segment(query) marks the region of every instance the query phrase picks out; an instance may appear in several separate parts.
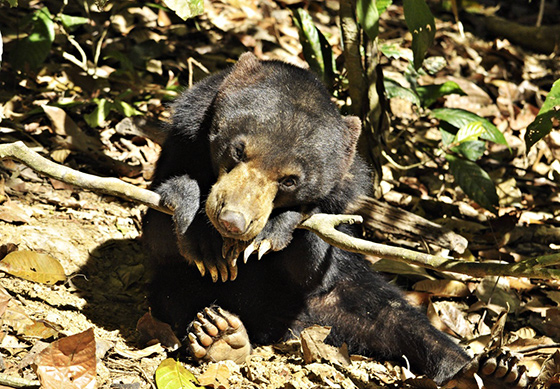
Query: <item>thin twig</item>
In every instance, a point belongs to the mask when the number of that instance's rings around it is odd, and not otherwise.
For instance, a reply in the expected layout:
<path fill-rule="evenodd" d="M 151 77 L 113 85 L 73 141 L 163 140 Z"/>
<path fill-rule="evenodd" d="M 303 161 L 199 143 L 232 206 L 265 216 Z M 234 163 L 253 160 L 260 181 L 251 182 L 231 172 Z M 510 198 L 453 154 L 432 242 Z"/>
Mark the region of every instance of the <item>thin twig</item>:
<path fill-rule="evenodd" d="M 13 388 L 36 388 L 40 386 L 40 382 L 37 380 L 32 380 L 3 373 L 0 373 L 0 384 L 6 386 Z"/>

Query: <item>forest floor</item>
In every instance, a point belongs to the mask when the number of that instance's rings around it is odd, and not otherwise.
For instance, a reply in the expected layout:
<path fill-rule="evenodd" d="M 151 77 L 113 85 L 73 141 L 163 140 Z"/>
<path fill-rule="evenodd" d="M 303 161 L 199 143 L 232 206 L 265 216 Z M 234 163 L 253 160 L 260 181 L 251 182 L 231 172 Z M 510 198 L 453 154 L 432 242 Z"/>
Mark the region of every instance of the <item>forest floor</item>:
<path fill-rule="evenodd" d="M 59 29 L 51 54 L 36 72 L 20 73 L 5 60 L 0 71 L 0 144 L 22 140 L 35 151 L 77 169 L 99 175 L 116 176 L 141 187 L 147 187 L 159 150 L 157 131 L 146 131 L 169 117 L 165 107 L 182 86 L 229 65 L 244 51 L 252 51 L 262 59 L 280 59 L 305 66 L 289 7 L 304 6 L 298 1 L 225 0 L 207 3 L 206 14 L 185 24 L 169 13 L 134 2 L 125 9 L 91 13 L 92 23 L 75 31 L 72 39 L 91 53 L 99 36 L 106 30 L 100 65 L 94 76 L 69 61 L 64 51 L 80 57 Z M 16 251 L 47 254 L 62 265 L 66 280 L 51 285 L 14 270 L 18 261 L 0 268 L 0 312 L 3 324 L 0 336 L 0 387 L 16 387 L 5 378 L 18 377 L 33 385 L 39 367 L 46 364 L 43 352 L 56 340 L 94 328 L 97 387 L 129 389 L 155 388 L 154 373 L 159 364 L 171 354 L 158 345 L 140 348 L 135 324 L 149 310 L 145 299 L 146 259 L 140 241 L 143 206 L 96 194 L 44 177 L 18 163 L 6 159 L 0 163 L 0 259 Z M 503 39 L 485 37 L 480 29 L 467 29 L 463 37 L 449 13 L 438 14 L 436 41 L 429 55 L 445 58 L 446 64 L 436 77 L 422 76 L 419 83 L 455 81 L 467 95 L 449 95 L 438 104 L 445 107 L 460 107 L 488 118 L 505 134 L 510 148 L 491 143 L 481 164 L 497 185 L 501 203 L 497 217 L 474 203 L 455 185 L 437 150 L 441 138 L 435 121 L 404 99 L 391 99 L 393 129 L 389 137 L 381 187 L 384 201 L 432 220 L 469 239 L 469 250 L 461 258 L 512 263 L 560 250 L 560 132 L 553 132 L 526 153 L 523 138 L 526 126 L 533 121 L 552 82 L 560 77 L 558 56 L 534 53 Z M 491 330 L 501 313 L 507 312 L 502 343 L 520 357 L 531 378 L 541 377 L 534 387 L 551 388 L 560 384 L 560 281 L 509 277 L 473 278 L 370 258 L 377 269 L 406 290 L 407 297 L 426 311 L 432 322 L 478 355 L 489 343 Z M 354 355 L 349 366 L 327 352 L 316 362 L 304 363 L 300 338 L 286 343 L 261 347 L 241 366 L 234 363 L 186 365 L 206 386 L 218 388 L 323 388 L 436 387 L 432 381 L 414 378 L 404 363 L 380 362 Z M 307 3 L 316 24 L 330 41 L 336 56 L 341 53 L 336 17 L 336 1 Z M 400 6 L 390 6 L 381 22 L 382 40 L 407 47 L 411 46 Z M 12 9 L 0 4 L 0 24 L 8 55 L 16 21 L 42 3 Z M 520 23 L 534 23 L 536 2 L 514 2 L 501 14 Z M 385 76 L 404 83 L 405 60 L 383 58 Z M 427 249 L 422 242 L 384 236 L 384 243 L 402 245 L 420 251 Z M 114 103 L 112 111 L 90 127 L 84 118 L 99 115 L 101 99 Z M 136 127 L 139 116 L 123 119 L 120 102 L 127 102 L 148 121 Z M 547 10 L 544 23 L 560 23 L 560 10 Z M 79 6 L 70 4 L 64 12 L 80 14 Z M 57 1 L 45 2 L 56 15 Z M 439 254 L 460 256 L 445 249 Z M 84 388 L 77 382 L 65 387 Z M 410 170 L 401 168 L 423 162 Z"/>

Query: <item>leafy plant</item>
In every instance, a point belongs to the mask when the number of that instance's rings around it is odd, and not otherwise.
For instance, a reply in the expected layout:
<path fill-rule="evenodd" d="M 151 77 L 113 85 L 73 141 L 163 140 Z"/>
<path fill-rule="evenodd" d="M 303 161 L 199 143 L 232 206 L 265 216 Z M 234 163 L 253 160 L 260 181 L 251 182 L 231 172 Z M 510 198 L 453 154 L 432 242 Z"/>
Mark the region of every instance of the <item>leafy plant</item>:
<path fill-rule="evenodd" d="M 335 71 L 335 67 L 333 58 L 332 49 L 327 40 L 321 32 L 315 25 L 311 17 L 307 11 L 302 9 L 298 9 L 293 11 L 293 20 L 299 32 L 299 37 L 302 47 L 304 56 L 311 69 L 318 75 L 319 75 L 326 85 L 332 90 L 334 86 Z"/>
<path fill-rule="evenodd" d="M 527 151 L 539 140 L 551 132 L 553 125 L 553 120 L 560 121 L 560 79 L 555 81 L 535 120 L 528 126 L 525 136 L 525 140 Z"/>
<path fill-rule="evenodd" d="M 29 35 L 24 38 L 17 41 L 15 46 L 10 52 L 9 61 L 11 62 L 14 69 L 34 69 L 43 63 L 50 53 L 52 44 L 55 37 L 54 24 L 48 8 L 44 7 L 39 9 L 27 17 L 23 22 L 22 30 L 30 30 Z"/>
<path fill-rule="evenodd" d="M 406 49 L 393 44 L 381 44 L 379 52 L 390 58 L 401 58 L 409 61 L 409 65 L 404 75 L 409 85 L 404 86 L 389 78 L 384 78 L 383 83 L 386 99 L 397 97 L 408 100 L 424 112 L 439 120 L 442 139 L 441 149 L 437 152 L 442 153 L 449 165 L 449 170 L 456 182 L 471 199 L 494 213 L 498 204 L 498 197 L 495 186 L 490 177 L 477 163 L 486 151 L 486 141 L 507 145 L 505 137 L 490 121 L 471 112 L 460 109 L 443 108 L 429 109 L 441 98 L 450 94 L 465 94 L 455 82 L 449 81 L 440 84 L 426 85 L 418 85 L 418 78 L 427 73 L 435 74 L 445 66 L 445 61 L 440 57 L 425 58 L 427 50 L 433 42 L 435 31 L 434 18 L 424 0 L 405 0 L 403 4 L 406 23 L 412 34 L 413 40 L 411 49 Z M 312 69 L 322 76 L 324 81 L 328 82 L 329 78 L 324 76 L 325 72 L 332 64 L 331 48 L 324 44 L 321 32 L 314 26 L 310 16 L 304 10 L 296 10 L 293 15 L 299 30 L 304 56 Z M 379 27 L 379 14 L 384 12 L 390 1 L 358 0 L 354 3 L 355 9 L 356 21 L 371 42 L 377 39 Z M 377 108 L 380 119 L 379 107 L 370 106 L 371 111 L 362 118 L 366 124 L 375 125 L 372 114 Z M 366 93 L 367 98 L 372 98 L 372 91 L 376 85 L 371 85 L 360 93 Z M 543 105 L 543 115 L 550 115 L 551 110 Z M 357 80 L 364 82 L 372 82 L 366 77 Z M 347 81 L 351 84 L 356 79 L 349 76 Z M 367 58 L 362 58 L 361 66 L 367 63 Z M 363 69 L 363 74 L 368 74 L 367 69 Z M 550 95 L 555 97 L 556 89 Z M 363 112 L 363 107 L 357 112 Z M 366 51 L 361 52 L 365 56 Z"/>
<path fill-rule="evenodd" d="M 84 115 L 84 119 L 89 126 L 93 128 L 102 126 L 110 113 L 111 112 L 116 112 L 125 117 L 129 117 L 144 114 L 123 100 L 116 99 L 112 101 L 106 98 L 97 98 L 92 101 L 96 106 L 92 112 Z"/>

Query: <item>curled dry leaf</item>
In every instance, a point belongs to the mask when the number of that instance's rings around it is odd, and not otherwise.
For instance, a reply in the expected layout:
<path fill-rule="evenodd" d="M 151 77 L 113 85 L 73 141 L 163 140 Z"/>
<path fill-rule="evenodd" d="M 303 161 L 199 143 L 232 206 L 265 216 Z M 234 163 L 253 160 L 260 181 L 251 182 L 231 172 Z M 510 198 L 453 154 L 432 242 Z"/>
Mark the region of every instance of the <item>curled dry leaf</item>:
<path fill-rule="evenodd" d="M 179 362 L 172 358 L 168 358 L 163 361 L 156 370 L 155 376 L 156 384 L 158 389 L 193 389 L 202 388 L 198 383 L 195 376 L 189 371 Z"/>
<path fill-rule="evenodd" d="M 8 304 L 12 298 L 8 292 L 2 287 L 0 285 L 0 318 L 3 316 L 8 306 Z"/>
<path fill-rule="evenodd" d="M 158 341 L 164 347 L 173 351 L 177 349 L 181 346 L 181 343 L 174 333 L 170 325 L 158 320 L 152 316 L 150 311 L 140 318 L 137 323 L 137 330 L 140 336 L 139 344 L 144 345 L 151 345 Z"/>
<path fill-rule="evenodd" d="M 554 354 L 549 357 L 544 363 L 540 372 L 536 380 L 537 383 L 542 384 L 544 388 L 553 388 L 560 384 L 560 351 L 557 350 Z"/>
<path fill-rule="evenodd" d="M 472 333 L 470 326 L 463 315 L 462 311 L 460 310 L 452 303 L 444 301 L 433 303 L 438 313 L 440 319 L 453 333 L 458 335 L 462 338 L 471 338 L 473 334 Z"/>
<path fill-rule="evenodd" d="M 116 343 L 114 348 L 114 352 L 123 357 L 135 360 L 137 360 L 148 357 L 154 355 L 162 355 L 165 353 L 165 349 L 161 345 L 160 343 L 157 343 L 139 350 L 129 348 L 124 342 L 120 341 Z"/>
<path fill-rule="evenodd" d="M 26 313 L 22 307 L 20 302 L 11 298 L 4 288 L 0 287 L 0 316 L 2 319 L 2 323 L 10 327 L 19 335 L 40 339 L 47 339 L 53 337 L 57 337 L 61 328 L 55 324 L 42 320 L 34 320 Z"/>
<path fill-rule="evenodd" d="M 63 268 L 58 260 L 49 255 L 27 250 L 22 250 L 9 253 L 0 263 L 0 270 L 10 274 L 30 281 L 48 284 L 54 284 L 57 282 L 66 280 L 66 276 Z"/>
<path fill-rule="evenodd" d="M 468 287 L 464 282 L 453 280 L 423 280 L 418 282 L 413 286 L 414 290 L 419 291 L 428 292 L 437 296 L 444 297 L 465 297 L 471 294 Z"/>
<path fill-rule="evenodd" d="M 94 333 L 92 327 L 90 329 L 78 334 L 67 337 L 54 342 L 39 354 L 35 360 L 36 371 L 43 389 L 93 389 L 97 387 L 96 380 L 96 358 L 95 353 L 96 349 Z"/>
<path fill-rule="evenodd" d="M 232 373 L 227 363 L 219 362 L 217 363 L 210 364 L 206 370 L 202 375 L 198 376 L 199 383 L 203 386 L 212 388 L 217 389 L 229 389 L 229 378 Z"/>
<path fill-rule="evenodd" d="M 301 343 L 304 361 L 308 364 L 310 363 L 317 362 L 328 361 L 335 364 L 346 366 L 351 363 L 347 348 L 345 344 L 339 348 L 324 343 L 324 341 L 330 332 L 331 328 L 322 326 L 315 325 L 304 329 L 301 334 Z"/>

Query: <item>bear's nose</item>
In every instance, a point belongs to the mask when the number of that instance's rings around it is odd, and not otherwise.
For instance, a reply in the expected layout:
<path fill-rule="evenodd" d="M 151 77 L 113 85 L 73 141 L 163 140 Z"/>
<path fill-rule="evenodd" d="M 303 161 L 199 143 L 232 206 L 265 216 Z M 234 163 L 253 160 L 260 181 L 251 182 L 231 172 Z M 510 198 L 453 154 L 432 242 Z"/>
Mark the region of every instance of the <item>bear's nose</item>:
<path fill-rule="evenodd" d="M 241 234 L 245 232 L 247 227 L 246 221 L 244 216 L 240 212 L 228 210 L 225 210 L 220 213 L 219 220 L 220 225 L 227 231 L 233 234 Z"/>

